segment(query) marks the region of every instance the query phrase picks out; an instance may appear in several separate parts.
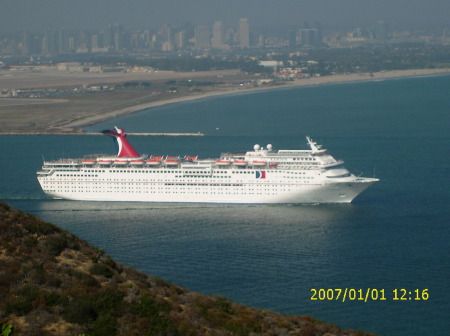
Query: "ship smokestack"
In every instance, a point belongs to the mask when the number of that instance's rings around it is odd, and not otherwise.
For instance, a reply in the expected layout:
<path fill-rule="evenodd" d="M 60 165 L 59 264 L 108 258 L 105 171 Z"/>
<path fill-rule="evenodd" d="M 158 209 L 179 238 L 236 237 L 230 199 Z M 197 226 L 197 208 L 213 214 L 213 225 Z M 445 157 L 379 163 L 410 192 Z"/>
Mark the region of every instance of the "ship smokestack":
<path fill-rule="evenodd" d="M 105 130 L 100 133 L 102 133 L 113 137 L 115 142 L 118 147 L 118 152 L 117 156 L 120 157 L 140 157 L 140 156 L 137 152 L 127 140 L 126 137 L 127 136 L 123 129 L 115 126 L 116 131 L 110 130 Z"/>

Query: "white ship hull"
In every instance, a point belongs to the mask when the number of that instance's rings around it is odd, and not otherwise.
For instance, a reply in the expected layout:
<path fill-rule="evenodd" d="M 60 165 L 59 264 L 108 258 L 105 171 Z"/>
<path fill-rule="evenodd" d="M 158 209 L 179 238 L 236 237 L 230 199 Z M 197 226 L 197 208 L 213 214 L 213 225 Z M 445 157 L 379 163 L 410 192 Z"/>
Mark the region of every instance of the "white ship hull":
<path fill-rule="evenodd" d="M 131 173 L 135 175 L 130 180 L 129 173 L 105 173 L 99 174 L 93 179 L 89 177 L 90 173 L 83 171 L 73 174 L 55 173 L 55 177 L 38 178 L 43 190 L 51 197 L 72 200 L 97 201 L 167 202 L 210 203 L 242 203 L 253 204 L 288 203 L 349 203 L 378 179 L 360 178 L 353 176 L 345 178 L 340 181 L 324 182 L 314 181 L 313 177 L 300 177 L 293 172 L 281 178 L 278 172 L 266 171 L 266 177 L 263 182 L 254 178 L 259 171 L 245 170 L 246 179 L 232 179 L 234 170 L 218 170 L 207 180 L 203 177 L 195 179 L 191 178 L 170 177 L 164 180 L 154 169 L 149 169 L 147 174 L 145 169 L 140 169 L 145 173 Z M 71 175 L 69 181 L 63 175 Z M 77 179 L 72 175 L 80 175 Z M 148 179 L 148 175 L 156 176 Z M 180 175 L 174 172 L 170 175 Z M 321 179 L 319 174 L 316 180 Z M 222 178 L 228 179 L 225 183 Z M 132 172 L 137 170 L 129 168 Z"/>
<path fill-rule="evenodd" d="M 38 180 L 44 192 L 54 198 L 88 201 L 102 201 L 210 203 L 276 204 L 317 203 L 348 203 L 379 179 L 357 177 L 344 169 L 342 161 L 337 161 L 308 138 L 311 150 L 285 151 L 273 151 L 269 145 L 267 151 L 255 146 L 255 151 L 242 154 L 223 154 L 219 160 L 198 160 L 196 156 L 183 159 L 176 157 L 149 157 L 139 156 L 135 151 L 132 157 L 98 157 L 93 160 L 73 159 L 45 162 L 42 171 L 38 172 Z M 155 168 L 154 160 L 159 160 L 160 164 Z"/>

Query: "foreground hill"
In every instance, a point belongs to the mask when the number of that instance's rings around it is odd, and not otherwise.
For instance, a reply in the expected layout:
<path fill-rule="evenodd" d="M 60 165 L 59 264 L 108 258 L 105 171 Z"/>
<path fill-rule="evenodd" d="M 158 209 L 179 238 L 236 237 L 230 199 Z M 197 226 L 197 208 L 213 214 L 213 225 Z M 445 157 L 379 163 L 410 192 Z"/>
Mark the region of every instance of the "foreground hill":
<path fill-rule="evenodd" d="M 133 336 L 138 335 L 212 335 L 250 335 L 355 336 L 374 335 L 360 331 L 342 330 L 337 326 L 317 320 L 308 316 L 287 316 L 273 312 L 259 310 L 232 302 L 223 297 L 202 295 L 168 283 L 161 279 L 150 276 L 115 262 L 102 251 L 71 234 L 34 216 L 19 211 L 4 203 L 0 203 L 0 335 L 84 335 L 88 336 L 113 335 Z M 12 333 L 6 330 L 12 325 Z"/>

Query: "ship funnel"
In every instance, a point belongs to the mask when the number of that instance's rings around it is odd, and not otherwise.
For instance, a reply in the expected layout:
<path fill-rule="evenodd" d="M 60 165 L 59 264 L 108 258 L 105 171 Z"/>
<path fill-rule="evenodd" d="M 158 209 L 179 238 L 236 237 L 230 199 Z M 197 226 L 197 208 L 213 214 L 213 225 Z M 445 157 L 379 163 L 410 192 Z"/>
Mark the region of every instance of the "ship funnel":
<path fill-rule="evenodd" d="M 100 133 L 102 133 L 106 135 L 112 136 L 118 148 L 118 152 L 117 156 L 120 157 L 140 157 L 140 156 L 137 152 L 127 140 L 126 138 L 126 134 L 122 128 L 115 127 L 116 131 L 110 130 L 104 130 Z"/>

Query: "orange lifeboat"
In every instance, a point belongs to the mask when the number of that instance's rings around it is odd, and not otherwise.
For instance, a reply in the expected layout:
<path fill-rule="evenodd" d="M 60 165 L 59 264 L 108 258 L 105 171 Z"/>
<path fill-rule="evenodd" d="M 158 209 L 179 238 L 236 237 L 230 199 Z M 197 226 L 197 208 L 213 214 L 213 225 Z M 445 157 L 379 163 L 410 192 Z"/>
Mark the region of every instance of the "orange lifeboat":
<path fill-rule="evenodd" d="M 114 163 L 114 165 L 118 166 L 117 165 L 121 166 L 126 165 L 128 164 L 128 160 L 115 160 Z"/>
<path fill-rule="evenodd" d="M 234 160 L 233 163 L 234 165 L 239 166 L 245 166 L 249 163 L 247 161 L 243 160 Z"/>
<path fill-rule="evenodd" d="M 161 160 L 151 159 L 149 160 L 147 160 L 146 163 L 147 165 L 152 166 L 157 166 L 161 164 Z"/>
<path fill-rule="evenodd" d="M 231 164 L 231 161 L 227 160 L 217 160 L 215 161 L 216 165 L 221 166 L 227 166 Z"/>
<path fill-rule="evenodd" d="M 171 160 L 165 160 L 165 164 L 168 166 L 175 166 L 179 164 L 179 160 L 169 159 Z"/>

